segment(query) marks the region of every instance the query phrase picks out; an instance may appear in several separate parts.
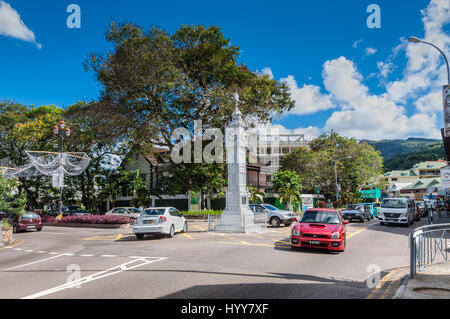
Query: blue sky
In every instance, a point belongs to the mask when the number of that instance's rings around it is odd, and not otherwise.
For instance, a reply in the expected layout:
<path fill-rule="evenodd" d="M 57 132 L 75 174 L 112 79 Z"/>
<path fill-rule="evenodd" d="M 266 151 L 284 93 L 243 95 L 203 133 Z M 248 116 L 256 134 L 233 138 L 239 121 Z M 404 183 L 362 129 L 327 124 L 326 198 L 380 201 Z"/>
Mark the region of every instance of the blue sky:
<path fill-rule="evenodd" d="M 98 97 L 100 89 L 92 74 L 85 72 L 82 63 L 90 52 L 101 52 L 109 47 L 103 36 L 110 21 L 133 21 L 145 27 L 157 25 L 173 33 L 181 24 L 219 25 L 226 37 L 241 48 L 240 60 L 255 71 L 271 74 L 275 79 L 287 82 L 296 102 L 296 109 L 274 121 L 273 126 L 284 132 L 305 133 L 308 138 L 332 129 L 342 134 L 359 138 L 388 139 L 414 136 L 439 137 L 439 130 L 442 126 L 442 104 L 441 89 L 446 77 L 443 61 L 435 50 L 422 45 L 408 43 L 406 39 L 412 35 L 432 41 L 448 52 L 449 46 L 450 0 L 391 1 L 387 0 L 259 1 L 142 1 L 135 0 L 121 1 L 85 0 L 59 1 L 0 0 L 0 100 L 6 99 L 25 104 L 42 105 L 51 104 L 66 106 L 81 100 L 89 100 Z M 73 2 L 81 7 L 81 29 L 68 29 L 66 7 Z M 381 29 L 369 29 L 365 23 L 369 15 L 365 8 L 375 2 L 381 9 Z"/>

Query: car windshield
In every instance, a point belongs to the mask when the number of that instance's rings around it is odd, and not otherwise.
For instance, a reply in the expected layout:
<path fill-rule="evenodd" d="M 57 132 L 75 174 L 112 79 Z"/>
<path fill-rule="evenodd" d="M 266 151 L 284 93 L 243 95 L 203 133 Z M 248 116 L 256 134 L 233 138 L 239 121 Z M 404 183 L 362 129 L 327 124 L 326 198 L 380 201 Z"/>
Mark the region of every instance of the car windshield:
<path fill-rule="evenodd" d="M 360 205 L 353 204 L 349 204 L 347 207 L 347 210 L 360 210 L 362 206 Z"/>
<path fill-rule="evenodd" d="M 130 211 L 135 214 L 140 214 L 141 212 L 139 209 L 135 208 L 131 208 Z"/>
<path fill-rule="evenodd" d="M 266 205 L 261 205 L 264 207 L 272 211 L 278 210 L 279 209 L 269 204 L 264 204 Z"/>
<path fill-rule="evenodd" d="M 336 212 L 324 211 L 306 211 L 303 216 L 301 222 L 302 223 L 310 223 L 329 224 L 340 224 L 340 220 L 338 215 Z"/>
<path fill-rule="evenodd" d="M 403 199 L 386 199 L 382 201 L 381 207 L 386 208 L 406 208 L 407 206 L 407 201 Z"/>
<path fill-rule="evenodd" d="M 143 216 L 152 216 L 163 215 L 165 213 L 165 209 L 147 209 L 140 215 Z"/>

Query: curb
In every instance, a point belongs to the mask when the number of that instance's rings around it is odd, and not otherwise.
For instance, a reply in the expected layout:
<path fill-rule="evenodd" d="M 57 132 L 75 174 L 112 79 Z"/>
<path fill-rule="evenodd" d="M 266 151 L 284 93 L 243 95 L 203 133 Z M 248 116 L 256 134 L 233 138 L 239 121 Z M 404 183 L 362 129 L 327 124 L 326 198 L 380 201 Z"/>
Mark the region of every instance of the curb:
<path fill-rule="evenodd" d="M 85 224 L 65 223 L 43 223 L 43 226 L 54 227 L 62 227 L 75 228 L 79 228 L 110 229 L 126 229 L 131 228 L 131 224 Z"/>
<path fill-rule="evenodd" d="M 409 274 L 407 274 L 402 278 L 400 287 L 397 290 L 395 294 L 392 299 L 403 299 L 403 296 L 407 286 L 410 278 L 409 279 Z"/>

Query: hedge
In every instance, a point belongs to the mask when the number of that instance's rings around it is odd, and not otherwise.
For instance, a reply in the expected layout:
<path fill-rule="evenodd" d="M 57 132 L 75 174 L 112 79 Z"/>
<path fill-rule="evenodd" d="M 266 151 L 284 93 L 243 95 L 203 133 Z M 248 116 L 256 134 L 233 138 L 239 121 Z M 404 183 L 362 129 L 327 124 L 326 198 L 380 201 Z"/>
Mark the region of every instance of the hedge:
<path fill-rule="evenodd" d="M 62 218 L 61 221 L 56 221 L 56 217 L 48 216 L 42 216 L 42 221 L 46 223 L 64 223 L 87 224 L 128 224 L 133 222 L 133 219 L 128 217 L 101 215 L 74 216 L 67 216 Z"/>

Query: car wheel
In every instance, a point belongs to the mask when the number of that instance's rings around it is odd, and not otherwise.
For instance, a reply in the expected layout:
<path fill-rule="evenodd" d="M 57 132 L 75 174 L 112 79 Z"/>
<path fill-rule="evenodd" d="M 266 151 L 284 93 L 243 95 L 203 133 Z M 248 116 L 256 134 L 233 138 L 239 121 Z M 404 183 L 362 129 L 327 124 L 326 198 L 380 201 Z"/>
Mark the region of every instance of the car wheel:
<path fill-rule="evenodd" d="M 386 224 L 384 222 L 380 222 L 380 225 L 383 226 Z"/>
<path fill-rule="evenodd" d="M 185 221 L 182 232 L 185 233 L 187 233 L 188 229 L 188 226 L 186 222 Z"/>
<path fill-rule="evenodd" d="M 144 238 L 144 234 L 136 234 L 136 238 L 139 240 L 145 239 Z"/>
<path fill-rule="evenodd" d="M 42 228 L 38 228 L 37 231 L 38 232 L 42 231 Z"/>
<path fill-rule="evenodd" d="M 272 217 L 269 222 L 272 227 L 280 227 L 281 223 L 281 220 L 277 217 Z"/>
<path fill-rule="evenodd" d="M 365 218 L 363 216 L 360 220 L 361 223 L 364 223 L 365 222 Z"/>
<path fill-rule="evenodd" d="M 173 238 L 175 234 L 175 230 L 173 224 L 170 229 L 170 231 L 168 235 L 169 238 Z"/>
<path fill-rule="evenodd" d="M 288 227 L 293 223 L 285 223 L 285 226 L 289 226 Z"/>

